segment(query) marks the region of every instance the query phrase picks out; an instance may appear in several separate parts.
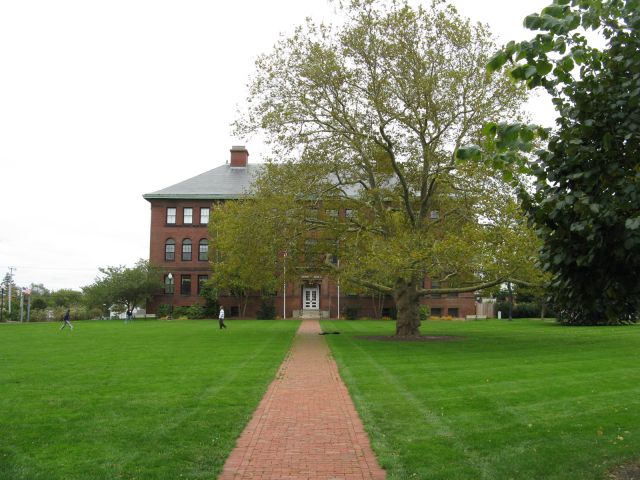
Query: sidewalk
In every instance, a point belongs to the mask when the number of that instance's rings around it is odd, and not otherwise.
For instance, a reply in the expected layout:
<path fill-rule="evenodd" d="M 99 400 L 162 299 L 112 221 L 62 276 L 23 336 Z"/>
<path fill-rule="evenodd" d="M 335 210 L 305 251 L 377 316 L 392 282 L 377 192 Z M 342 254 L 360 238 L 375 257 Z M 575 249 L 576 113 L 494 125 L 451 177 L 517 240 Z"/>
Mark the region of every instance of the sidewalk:
<path fill-rule="evenodd" d="M 385 480 L 385 473 L 378 465 L 369 444 L 368 438 L 323 337 L 317 334 L 321 332 L 318 320 L 305 320 L 300 326 L 293 348 L 281 366 L 276 378 L 272 383 L 228 459 L 218 480 L 238 480 L 242 479 L 263 480 Z"/>

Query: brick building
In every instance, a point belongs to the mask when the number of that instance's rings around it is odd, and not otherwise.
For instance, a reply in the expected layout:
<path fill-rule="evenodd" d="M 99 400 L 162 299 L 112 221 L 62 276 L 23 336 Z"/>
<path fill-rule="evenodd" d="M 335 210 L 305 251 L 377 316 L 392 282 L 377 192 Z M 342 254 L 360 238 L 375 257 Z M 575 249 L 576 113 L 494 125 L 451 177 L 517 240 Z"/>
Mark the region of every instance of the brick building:
<path fill-rule="evenodd" d="M 248 160 L 249 152 L 242 146 L 233 146 L 228 163 L 161 190 L 143 195 L 151 205 L 150 244 L 150 261 L 164 270 L 165 291 L 154 298 L 148 306 L 148 311 L 153 314 L 159 305 L 188 306 L 203 302 L 200 292 L 201 286 L 209 277 L 211 269 L 208 259 L 209 252 L 208 223 L 211 209 L 222 202 L 238 199 L 249 187 L 261 168 L 261 164 L 250 164 Z M 309 315 L 334 318 L 338 316 L 338 309 L 343 313 L 348 309 L 357 312 L 358 316 L 391 316 L 393 302 L 390 297 L 382 298 L 360 297 L 344 291 L 327 277 L 308 275 L 295 284 L 287 284 L 285 296 L 281 290 L 276 295 L 276 310 L 281 318 L 285 309 L 287 318 Z M 433 316 L 449 315 L 455 318 L 476 314 L 474 295 L 470 294 L 435 295 L 422 301 L 431 307 Z M 239 300 L 231 296 L 219 299 L 230 317 L 237 315 L 239 310 Z M 249 299 L 246 312 L 247 318 L 255 317 L 260 306 L 260 296 Z M 431 281 L 425 278 L 425 287 L 431 287 Z"/>

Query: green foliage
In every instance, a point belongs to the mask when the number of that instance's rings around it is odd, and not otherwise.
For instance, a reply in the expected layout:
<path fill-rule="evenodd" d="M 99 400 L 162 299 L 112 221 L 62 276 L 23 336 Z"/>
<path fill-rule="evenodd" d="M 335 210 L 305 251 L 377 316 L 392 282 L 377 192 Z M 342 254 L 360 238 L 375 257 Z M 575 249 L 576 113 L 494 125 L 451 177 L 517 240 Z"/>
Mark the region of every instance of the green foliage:
<path fill-rule="evenodd" d="M 144 304 L 144 302 L 163 288 L 161 273 L 147 261 L 140 259 L 132 269 L 122 266 L 101 268 L 100 272 L 105 276 L 96 279 L 94 283 L 83 288 L 86 303 L 90 306 L 102 307 L 106 305 L 116 310 L 124 311 Z"/>
<path fill-rule="evenodd" d="M 257 182 L 254 201 L 241 205 L 216 233 L 231 268 L 222 267 L 222 280 L 242 276 L 241 285 L 259 289 L 255 279 L 270 278 L 283 270 L 282 252 L 288 252 L 288 276 L 323 273 L 403 300 L 407 304 L 398 310 L 398 326 L 400 335 L 418 334 L 420 296 L 428 294 L 420 288 L 425 274 L 448 279 L 450 287 L 470 286 L 488 277 L 486 261 L 496 260 L 486 254 L 495 238 L 479 224 L 485 200 L 510 189 L 501 179 L 494 179 L 484 165 L 455 161 L 454 147 L 480 139 L 482 125 L 500 111 L 505 119 L 516 118 L 525 92 L 506 77 L 490 77 L 485 68 L 493 43 L 485 27 L 471 24 L 442 2 L 415 8 L 404 2 L 362 1 L 340 2 L 345 21 L 338 26 L 317 25 L 310 21 L 257 60 L 257 72 L 250 86 L 248 112 L 236 125 L 239 135 L 260 131 L 269 142 L 279 163 L 268 165 Z M 513 269 L 499 272 L 498 277 L 513 273 Z M 243 229 L 236 229 L 233 222 L 244 222 Z M 329 209 L 340 215 L 325 214 Z"/>
<path fill-rule="evenodd" d="M 423 322 L 428 320 L 431 314 L 431 310 L 429 306 L 427 305 L 421 305 L 419 310 L 420 314 L 420 321 Z"/>
<path fill-rule="evenodd" d="M 83 300 L 83 292 L 77 291 L 70 289 L 61 289 L 56 291 L 51 292 L 50 298 L 50 302 L 51 306 L 60 307 L 69 307 L 73 305 L 79 305 Z"/>
<path fill-rule="evenodd" d="M 293 278 L 295 271 L 292 264 L 300 258 L 294 251 L 299 235 L 288 228 L 291 218 L 286 216 L 288 202 L 274 202 L 272 197 L 268 195 L 255 198 L 243 199 L 223 204 L 214 209 L 209 227 L 210 235 L 213 240 L 212 246 L 217 252 L 211 256 L 212 276 L 211 280 L 212 292 L 226 291 L 240 299 L 241 305 L 245 306 L 249 293 L 275 291 L 283 282 L 284 261 L 289 265 L 287 279 Z M 277 214 L 282 215 L 282 222 L 273 221 Z M 288 252 L 289 257 L 285 258 L 282 252 Z M 244 316 L 244 311 L 240 310 L 240 316 Z"/>
<path fill-rule="evenodd" d="M 543 308 L 541 303 L 537 302 L 519 302 L 513 304 L 512 315 L 513 318 L 539 318 Z M 502 311 L 502 318 L 506 318 L 509 307 L 508 302 L 498 302 L 495 306 L 495 312 Z M 555 317 L 555 312 L 550 308 L 545 308 L 545 317 L 550 318 Z"/>
<path fill-rule="evenodd" d="M 204 311 L 205 318 L 216 318 L 218 314 L 219 308 L 218 298 L 218 294 L 217 290 L 211 282 L 212 281 L 208 281 L 202 286 L 200 296 L 205 298 Z"/>
<path fill-rule="evenodd" d="M 261 304 L 260 308 L 257 313 L 257 318 L 259 319 L 270 320 L 275 319 L 276 315 L 275 297 L 271 296 L 261 298 Z"/>
<path fill-rule="evenodd" d="M 536 159 L 527 164 L 536 179 L 534 193 L 521 189 L 523 203 L 543 243 L 541 256 L 544 269 L 552 275 L 551 287 L 561 321 L 571 324 L 617 324 L 637 321 L 640 313 L 640 242 L 640 91 L 640 3 L 636 0 L 556 0 L 553 5 L 525 19 L 525 26 L 542 31 L 534 39 L 518 43 L 511 42 L 489 61 L 489 69 L 496 70 L 508 64 L 512 78 L 526 83 L 529 88 L 541 86 L 551 95 L 559 115 L 556 128 L 550 135 L 547 148 L 536 151 Z M 523 161 L 515 152 L 527 149 L 515 142 L 514 131 L 521 127 L 515 126 L 513 131 L 492 132 L 495 149 L 491 159 L 507 156 Z M 600 31 L 607 43 L 603 50 L 591 46 L 578 27 Z M 460 157 L 477 157 L 478 150 L 472 147 L 461 152 Z M 537 131 L 532 127 L 522 140 L 525 145 Z"/>
<path fill-rule="evenodd" d="M 170 316 L 171 314 L 171 305 L 167 304 L 161 304 L 157 306 L 156 311 L 156 317 L 159 318 L 165 318 Z"/>
<path fill-rule="evenodd" d="M 31 309 L 34 310 L 42 310 L 46 308 L 47 308 L 47 302 L 45 299 L 40 297 L 35 297 L 31 302 Z"/>
<path fill-rule="evenodd" d="M 189 310 L 190 307 L 186 306 L 173 306 L 172 318 L 177 319 L 184 319 L 188 318 Z"/>
<path fill-rule="evenodd" d="M 194 304 L 189 307 L 188 308 L 186 314 L 187 318 L 192 319 L 201 319 L 205 318 L 205 312 L 204 307 L 198 304 Z"/>
<path fill-rule="evenodd" d="M 344 315 L 347 320 L 354 320 L 358 318 L 359 310 L 357 307 L 353 306 L 349 306 L 344 308 L 343 313 L 344 311 Z"/>

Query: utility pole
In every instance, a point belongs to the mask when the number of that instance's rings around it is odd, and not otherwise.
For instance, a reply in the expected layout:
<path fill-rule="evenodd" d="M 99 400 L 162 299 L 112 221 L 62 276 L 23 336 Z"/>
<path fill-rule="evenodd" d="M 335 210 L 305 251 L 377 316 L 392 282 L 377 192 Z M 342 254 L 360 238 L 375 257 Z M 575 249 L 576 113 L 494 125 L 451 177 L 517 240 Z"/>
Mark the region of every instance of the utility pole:
<path fill-rule="evenodd" d="M 22 289 L 18 292 L 20 292 L 20 323 L 24 322 L 23 321 L 24 303 L 24 292 Z"/>
<path fill-rule="evenodd" d="M 9 274 L 8 297 L 8 313 L 11 314 L 11 300 L 12 292 L 13 272 L 15 269 L 15 267 L 8 267 L 10 272 Z"/>

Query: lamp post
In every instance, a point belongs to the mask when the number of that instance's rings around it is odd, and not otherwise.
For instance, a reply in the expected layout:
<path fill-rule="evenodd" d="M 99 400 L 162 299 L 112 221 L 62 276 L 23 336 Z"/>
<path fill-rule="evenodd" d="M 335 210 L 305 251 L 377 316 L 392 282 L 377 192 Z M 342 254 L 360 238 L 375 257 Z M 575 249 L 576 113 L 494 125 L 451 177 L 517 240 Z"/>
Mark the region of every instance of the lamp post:
<path fill-rule="evenodd" d="M 338 277 L 338 320 L 340 320 L 340 277 Z M 338 259 L 338 269 L 340 269 L 340 259 Z"/>
<path fill-rule="evenodd" d="M 173 276 L 171 272 L 167 275 L 167 279 L 169 280 L 169 288 L 171 297 L 170 311 L 169 318 L 172 319 L 173 309 L 173 296 L 174 290 L 173 285 Z"/>
<path fill-rule="evenodd" d="M 285 250 L 284 254 L 283 265 L 283 319 L 286 319 L 286 265 L 287 253 Z"/>

